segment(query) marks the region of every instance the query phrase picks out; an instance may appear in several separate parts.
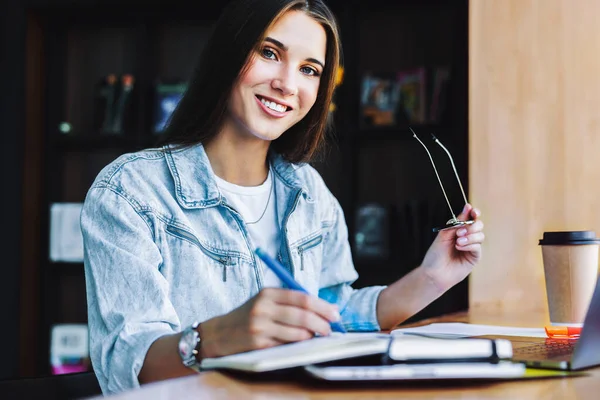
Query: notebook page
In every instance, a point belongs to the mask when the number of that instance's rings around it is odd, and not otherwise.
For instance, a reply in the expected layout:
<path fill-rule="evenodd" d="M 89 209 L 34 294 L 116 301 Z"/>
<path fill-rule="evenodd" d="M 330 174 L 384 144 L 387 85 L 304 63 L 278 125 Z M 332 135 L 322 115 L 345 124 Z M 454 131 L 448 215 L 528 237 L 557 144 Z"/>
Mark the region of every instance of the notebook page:
<path fill-rule="evenodd" d="M 201 368 L 205 369 L 222 368 L 229 368 L 250 371 L 266 371 L 292 367 L 333 360 L 364 355 L 383 353 L 387 350 L 390 336 L 386 334 L 374 333 L 347 333 L 345 334 L 335 334 L 325 337 L 317 337 L 309 340 L 277 346 L 266 349 L 251 351 L 213 359 L 204 359 L 201 364 Z"/>
<path fill-rule="evenodd" d="M 445 338 L 455 338 L 488 335 L 514 336 L 537 337 L 547 337 L 544 328 L 529 328 L 471 324 L 465 323 L 434 323 L 429 325 L 407 328 L 397 328 L 390 333 L 394 335 L 401 334 L 420 334 L 432 337 Z"/>

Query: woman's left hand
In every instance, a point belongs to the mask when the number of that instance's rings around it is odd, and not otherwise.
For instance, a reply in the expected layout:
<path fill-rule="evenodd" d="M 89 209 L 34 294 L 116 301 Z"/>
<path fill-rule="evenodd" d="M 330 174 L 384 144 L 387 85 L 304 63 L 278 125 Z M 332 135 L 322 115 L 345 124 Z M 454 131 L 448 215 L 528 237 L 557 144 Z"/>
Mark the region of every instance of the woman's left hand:
<path fill-rule="evenodd" d="M 470 204 L 466 204 L 463 210 L 457 218 L 461 220 L 474 219 L 474 224 L 446 230 L 440 232 L 426 253 L 421 266 L 437 287 L 445 291 L 466 278 L 480 259 L 482 254 L 482 244 L 484 240 L 483 223 L 479 218 L 481 214 L 478 209 L 473 208 Z"/>

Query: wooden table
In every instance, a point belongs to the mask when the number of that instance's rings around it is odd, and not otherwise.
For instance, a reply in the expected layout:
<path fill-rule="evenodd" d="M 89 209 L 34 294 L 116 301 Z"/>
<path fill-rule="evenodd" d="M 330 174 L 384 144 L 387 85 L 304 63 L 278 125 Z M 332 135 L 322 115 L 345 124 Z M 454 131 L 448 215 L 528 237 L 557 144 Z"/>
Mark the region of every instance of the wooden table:
<path fill-rule="evenodd" d="M 364 388 L 357 387 L 345 388 L 339 385 L 332 387 L 320 387 L 297 383 L 252 382 L 235 379 L 217 372 L 207 372 L 192 376 L 145 385 L 138 389 L 123 393 L 109 398 L 126 400 L 169 399 L 212 399 L 225 400 L 230 399 L 277 400 L 342 399 L 396 399 L 401 397 L 414 398 L 473 399 L 555 399 L 596 398 L 600 397 L 600 367 L 585 371 L 585 376 L 524 381 L 520 381 L 429 387 L 422 385 L 409 385 L 403 384 Z M 540 327 L 548 323 L 547 313 L 541 312 L 521 313 L 517 312 L 476 308 L 464 313 L 454 314 L 423 321 L 412 325 L 420 325 L 435 322 L 466 322 L 481 324 L 528 327 Z"/>

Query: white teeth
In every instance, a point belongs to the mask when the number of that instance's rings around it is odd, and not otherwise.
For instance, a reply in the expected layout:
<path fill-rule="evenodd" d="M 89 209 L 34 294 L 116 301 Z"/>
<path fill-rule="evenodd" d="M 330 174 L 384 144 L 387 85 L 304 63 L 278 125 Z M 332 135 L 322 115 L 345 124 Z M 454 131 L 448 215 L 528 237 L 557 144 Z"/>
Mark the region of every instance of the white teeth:
<path fill-rule="evenodd" d="M 260 100 L 264 105 L 273 110 L 280 112 L 284 112 L 287 110 L 287 106 L 286 106 L 269 101 L 262 98 Z"/>

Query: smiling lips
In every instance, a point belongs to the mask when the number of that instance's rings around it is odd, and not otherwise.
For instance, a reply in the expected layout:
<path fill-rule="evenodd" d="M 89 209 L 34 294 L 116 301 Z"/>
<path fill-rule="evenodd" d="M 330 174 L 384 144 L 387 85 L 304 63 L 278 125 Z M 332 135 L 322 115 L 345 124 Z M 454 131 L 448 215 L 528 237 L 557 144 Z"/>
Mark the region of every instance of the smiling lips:
<path fill-rule="evenodd" d="M 258 103 L 261 107 L 267 114 L 271 116 L 280 118 L 286 115 L 288 111 L 292 110 L 292 107 L 288 106 L 289 105 L 279 103 L 261 96 L 255 96 Z"/>

